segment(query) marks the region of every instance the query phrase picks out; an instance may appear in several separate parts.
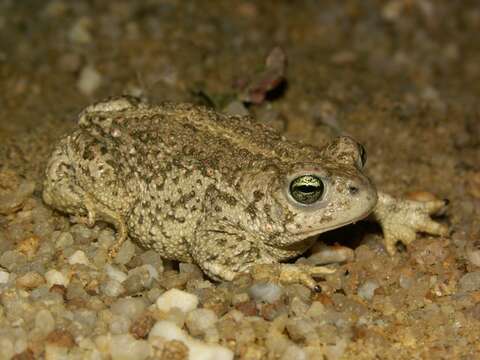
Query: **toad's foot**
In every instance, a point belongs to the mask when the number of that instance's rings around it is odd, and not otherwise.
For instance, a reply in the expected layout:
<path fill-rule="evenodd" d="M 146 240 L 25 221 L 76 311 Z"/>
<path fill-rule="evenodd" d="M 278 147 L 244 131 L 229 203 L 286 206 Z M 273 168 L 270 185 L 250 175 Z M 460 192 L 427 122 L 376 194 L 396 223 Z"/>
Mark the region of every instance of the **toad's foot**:
<path fill-rule="evenodd" d="M 90 227 L 94 226 L 97 220 L 101 220 L 113 225 L 116 231 L 116 238 L 115 242 L 108 251 L 109 260 L 111 260 L 117 255 L 118 251 L 127 238 L 127 228 L 122 216 L 96 201 L 89 195 L 85 193 L 83 200 L 84 205 L 87 212 L 87 215 L 83 217 L 79 216 L 74 216 L 73 218 L 75 222 L 84 224 Z"/>
<path fill-rule="evenodd" d="M 382 228 L 384 236 L 384 241 L 387 252 L 391 255 L 395 254 L 395 243 L 400 240 L 403 244 L 407 245 L 414 241 L 416 237 L 416 232 L 423 232 L 435 235 L 448 235 L 448 227 L 432 220 L 429 216 L 436 213 L 446 206 L 446 201 L 440 200 L 427 201 L 423 202 L 410 200 L 405 200 L 395 199 L 389 195 L 380 192 L 377 205 L 373 213 L 374 218 L 379 222 Z"/>
<path fill-rule="evenodd" d="M 335 272 L 335 270 L 324 266 L 314 266 L 299 264 L 291 264 L 276 263 L 272 264 L 260 264 L 252 266 L 249 270 L 255 280 L 260 281 L 268 281 L 279 282 L 288 284 L 295 283 L 300 283 L 306 286 L 316 292 L 320 292 L 321 288 L 314 279 L 316 277 L 321 277 Z"/>

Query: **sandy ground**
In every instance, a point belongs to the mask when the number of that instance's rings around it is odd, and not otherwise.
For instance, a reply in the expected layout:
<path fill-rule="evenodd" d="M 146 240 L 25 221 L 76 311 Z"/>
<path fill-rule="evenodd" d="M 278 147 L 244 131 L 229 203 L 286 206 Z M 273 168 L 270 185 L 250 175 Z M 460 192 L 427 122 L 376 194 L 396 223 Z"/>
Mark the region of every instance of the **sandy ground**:
<path fill-rule="evenodd" d="M 480 7 L 476 1 L 393 0 L 385 1 L 152 1 L 6 1 L 0 1 L 0 187 L 3 212 L 0 216 L 1 270 L 1 285 L 0 338 L 5 358 L 41 358 L 61 350 L 71 358 L 109 353 L 98 336 L 123 333 L 98 314 L 108 314 L 116 300 L 133 295 L 143 299 L 146 310 L 164 290 L 175 287 L 198 293 L 200 307 L 214 311 L 218 336 L 212 339 L 176 318 L 176 323 L 201 340 L 219 343 L 233 351 L 237 357 L 252 359 L 298 356 L 334 359 L 475 359 L 480 357 L 480 110 L 477 102 L 480 95 Z M 419 235 L 418 240 L 391 259 L 379 243 L 381 232 L 371 225 L 359 224 L 322 236 L 329 243 L 341 242 L 355 249 L 355 259 L 325 281 L 323 294 L 312 294 L 305 288 L 284 289 L 281 298 L 269 302 L 240 287 L 211 284 L 210 292 L 223 297 L 223 302 L 199 296 L 199 287 L 188 282 L 201 275 L 182 277 L 175 264 L 164 263 L 158 279 L 143 288 L 110 293 L 106 289 L 92 290 L 90 280 L 74 282 L 72 273 L 85 271 L 71 266 L 69 282 L 58 286 L 65 312 L 92 311 L 94 320 L 81 331 L 50 308 L 42 296 L 52 292 L 47 271 L 69 265 L 59 260 L 79 249 L 101 268 L 89 241 L 108 236 L 108 228 L 79 229 L 64 216 L 42 206 L 40 195 L 45 164 L 55 140 L 75 127 L 78 111 L 93 101 L 124 93 L 142 96 L 154 103 L 165 100 L 211 101 L 221 110 L 231 105 L 284 132 L 289 137 L 318 145 L 327 134 L 349 133 L 365 146 L 368 154 L 367 171 L 379 188 L 399 197 L 422 191 L 451 202 L 441 221 L 450 225 L 451 233 L 446 239 Z M 243 88 L 262 73 L 266 56 L 279 46 L 287 56 L 286 82 L 257 104 L 243 104 L 238 100 Z M 150 262 L 140 257 L 145 251 L 135 247 L 132 256 L 117 266 L 125 273 Z M 54 322 L 48 333 L 42 332 L 35 313 L 46 308 Z M 170 350 L 180 359 L 186 348 L 168 345 L 150 357 L 167 358 Z M 278 340 L 262 337 L 250 317 L 278 336 Z M 57 246 L 59 234 L 74 234 L 72 243 Z M 42 278 L 28 282 L 17 280 L 33 271 Z M 254 335 L 239 339 L 242 327 L 252 327 Z M 72 283 L 85 289 L 72 296 Z M 10 304 L 22 300 L 22 311 Z M 7 201 L 18 202 L 17 206 L 5 207 Z M 149 314 L 153 322 L 162 316 Z M 91 337 L 92 349 L 84 344 Z M 133 332 L 136 339 L 147 337 Z"/>

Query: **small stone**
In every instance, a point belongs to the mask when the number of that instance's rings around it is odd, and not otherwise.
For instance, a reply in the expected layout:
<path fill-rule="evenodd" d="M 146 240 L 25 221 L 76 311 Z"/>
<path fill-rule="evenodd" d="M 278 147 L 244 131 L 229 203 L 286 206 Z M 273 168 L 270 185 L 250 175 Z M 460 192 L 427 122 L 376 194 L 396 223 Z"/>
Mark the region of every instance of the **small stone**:
<path fill-rule="evenodd" d="M 74 243 L 73 235 L 69 232 L 63 232 L 58 235 L 58 236 L 55 243 L 56 248 L 61 249 L 63 249 L 73 245 Z"/>
<path fill-rule="evenodd" d="M 28 198 L 32 195 L 35 188 L 35 182 L 23 180 L 15 174 L 6 171 L 0 173 L 0 214 L 6 215 L 14 212 L 20 209 Z"/>
<path fill-rule="evenodd" d="M 128 263 L 132 258 L 135 254 L 135 246 L 131 241 L 127 240 L 121 246 L 119 250 L 117 255 L 115 256 L 114 261 L 116 264 L 120 264 L 123 265 Z"/>
<path fill-rule="evenodd" d="M 467 251 L 466 256 L 469 261 L 474 265 L 478 267 L 480 267 L 480 250 L 469 250 L 471 251 Z"/>
<path fill-rule="evenodd" d="M 131 322 L 127 317 L 120 315 L 113 315 L 109 326 L 110 333 L 115 335 L 127 333 L 131 324 Z"/>
<path fill-rule="evenodd" d="M 90 30 L 93 25 L 91 19 L 86 17 L 82 17 L 75 21 L 70 29 L 69 34 L 68 34 L 71 41 L 77 44 L 89 44 L 92 40 L 92 36 Z"/>
<path fill-rule="evenodd" d="M 217 322 L 218 318 L 215 313 L 211 310 L 207 309 L 195 309 L 188 313 L 186 320 L 186 325 L 191 335 L 196 336 L 204 335 L 207 330 L 214 327 L 216 322 Z"/>
<path fill-rule="evenodd" d="M 157 299 L 156 304 L 158 309 L 162 311 L 169 312 L 173 308 L 179 308 L 182 312 L 186 313 L 195 309 L 198 305 L 199 300 L 197 296 L 181 290 L 175 289 L 170 289 L 164 293 Z"/>
<path fill-rule="evenodd" d="M 171 340 L 163 343 L 163 347 L 162 347 L 160 360 L 167 360 L 171 359 L 173 360 L 177 360 L 189 359 L 189 350 L 187 346 L 183 342 L 176 340 Z"/>
<path fill-rule="evenodd" d="M 53 316 L 50 311 L 46 309 L 42 309 L 36 314 L 35 319 L 35 328 L 38 329 L 40 333 L 46 335 L 53 331 L 55 328 L 55 320 Z"/>
<path fill-rule="evenodd" d="M 68 263 L 71 265 L 80 264 L 89 266 L 90 264 L 89 260 L 84 252 L 80 250 L 76 250 L 68 259 Z"/>
<path fill-rule="evenodd" d="M 480 290 L 480 271 L 475 271 L 477 272 L 471 272 L 464 275 L 460 278 L 459 283 L 460 292 L 468 292 Z"/>
<path fill-rule="evenodd" d="M 83 224 L 75 224 L 70 228 L 70 232 L 71 232 L 74 238 L 74 241 L 80 244 L 88 244 L 94 239 L 94 235 L 92 229 Z"/>
<path fill-rule="evenodd" d="M 2 270 L 0 270 L 0 284 L 4 284 L 8 283 L 10 276 L 11 275 L 7 272 Z"/>
<path fill-rule="evenodd" d="M 467 179 L 467 188 L 470 194 L 474 197 L 478 199 L 480 199 L 480 171 L 476 171 L 478 172 L 472 172 L 468 174 Z"/>
<path fill-rule="evenodd" d="M 149 264 L 147 264 L 135 268 L 129 271 L 128 274 L 129 278 L 135 276 L 138 280 L 139 284 L 144 288 L 150 288 L 154 280 L 158 280 L 159 275 L 155 267 Z M 128 279 L 125 281 L 128 282 Z"/>
<path fill-rule="evenodd" d="M 65 287 L 67 287 L 69 283 L 69 280 L 64 274 L 57 270 L 53 269 L 51 269 L 45 273 L 45 278 L 49 287 L 50 287 L 56 284 L 57 285 L 61 285 Z"/>
<path fill-rule="evenodd" d="M 57 329 L 49 333 L 46 339 L 46 342 L 55 345 L 59 347 L 71 348 L 75 345 L 75 341 L 73 336 L 69 331 L 65 330 L 61 330 Z"/>
<path fill-rule="evenodd" d="M 111 311 L 115 314 L 125 316 L 130 319 L 136 318 L 142 313 L 143 313 L 146 307 L 146 303 L 140 298 L 121 298 L 114 302 L 111 306 Z"/>
<path fill-rule="evenodd" d="M 14 271 L 19 267 L 25 265 L 27 261 L 27 257 L 23 254 L 17 251 L 11 250 L 4 252 L 0 257 L 0 265 L 10 271 Z"/>
<path fill-rule="evenodd" d="M 233 352 L 228 348 L 214 344 L 208 344 L 195 339 L 191 337 L 173 322 L 162 320 L 156 323 L 151 330 L 149 336 L 149 341 L 154 341 L 155 337 L 161 337 L 170 341 L 175 340 L 180 341 L 188 347 L 190 354 L 195 354 L 195 359 L 233 360 Z"/>
<path fill-rule="evenodd" d="M 155 323 L 155 320 L 152 315 L 148 312 L 146 312 L 135 319 L 130 326 L 129 331 L 135 338 L 140 339 L 146 339 L 151 329 Z"/>
<path fill-rule="evenodd" d="M 116 267 L 112 265 L 109 264 L 105 266 L 105 271 L 109 278 L 113 280 L 115 280 L 121 283 L 122 282 L 126 280 L 128 276 L 123 272 Z"/>
<path fill-rule="evenodd" d="M 335 263 L 347 262 L 351 262 L 354 258 L 354 251 L 348 247 L 340 246 L 328 246 L 320 242 L 312 248 L 312 255 L 308 258 L 308 262 L 313 265 L 321 265 Z"/>
<path fill-rule="evenodd" d="M 100 73 L 91 65 L 86 65 L 81 71 L 77 83 L 77 87 L 81 93 L 87 96 L 91 96 L 100 86 L 102 82 L 102 77 Z"/>
<path fill-rule="evenodd" d="M 376 281 L 372 280 L 367 280 L 358 288 L 357 292 L 359 296 L 366 300 L 371 300 L 374 295 L 375 289 L 376 289 L 380 286 L 379 285 Z"/>
<path fill-rule="evenodd" d="M 125 289 L 121 282 L 111 279 L 101 285 L 101 290 L 104 295 L 111 297 L 117 297 L 124 293 Z"/>
<path fill-rule="evenodd" d="M 251 286 L 248 291 L 250 295 L 254 300 L 266 302 L 272 304 L 278 301 L 281 297 L 283 293 L 283 289 L 280 285 L 273 283 L 268 282 L 266 283 L 257 283 Z"/>
<path fill-rule="evenodd" d="M 18 251 L 22 253 L 29 258 L 33 257 L 37 251 L 40 245 L 40 238 L 36 235 L 28 237 L 17 244 L 16 249 Z"/>
<path fill-rule="evenodd" d="M 40 274 L 36 272 L 29 272 L 25 274 L 16 279 L 16 283 L 17 287 L 23 288 L 28 290 L 36 288 L 44 284 L 45 284 L 45 278 Z"/>
<path fill-rule="evenodd" d="M 139 340 L 135 339 L 132 335 L 128 334 L 122 334 L 120 335 L 113 335 L 111 338 L 111 342 L 110 347 L 112 360 L 140 360 L 145 359 L 150 356 L 152 351 L 151 346 L 147 341 L 143 340 Z"/>

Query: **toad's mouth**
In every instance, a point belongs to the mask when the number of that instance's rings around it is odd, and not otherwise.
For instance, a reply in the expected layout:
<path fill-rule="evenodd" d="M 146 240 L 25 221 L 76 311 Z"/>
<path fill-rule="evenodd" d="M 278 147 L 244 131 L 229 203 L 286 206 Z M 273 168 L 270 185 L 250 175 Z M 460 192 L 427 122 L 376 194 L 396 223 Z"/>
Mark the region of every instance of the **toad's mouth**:
<path fill-rule="evenodd" d="M 303 239 L 315 236 L 333 230 L 337 229 L 350 224 L 353 224 L 368 217 L 373 211 L 375 207 L 375 203 L 369 210 L 356 217 L 337 223 L 330 225 L 330 226 L 313 229 L 295 233 L 293 236 L 298 237 L 299 241 L 303 240 Z"/>

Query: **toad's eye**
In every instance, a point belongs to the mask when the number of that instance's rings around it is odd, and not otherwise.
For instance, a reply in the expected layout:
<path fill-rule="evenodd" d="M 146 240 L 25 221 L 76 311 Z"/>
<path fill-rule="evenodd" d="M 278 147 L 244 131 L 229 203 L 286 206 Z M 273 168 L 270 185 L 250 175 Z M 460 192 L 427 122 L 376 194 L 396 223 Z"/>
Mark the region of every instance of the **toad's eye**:
<path fill-rule="evenodd" d="M 289 188 L 291 196 L 299 203 L 308 205 L 313 203 L 320 199 L 324 191 L 324 185 L 320 178 L 316 176 L 312 175 L 302 175 L 302 176 L 295 178 L 291 183 Z"/>
<path fill-rule="evenodd" d="M 359 150 L 360 169 L 361 167 L 362 169 L 365 165 L 367 160 L 367 156 L 365 148 L 360 144 L 358 144 Z"/>

